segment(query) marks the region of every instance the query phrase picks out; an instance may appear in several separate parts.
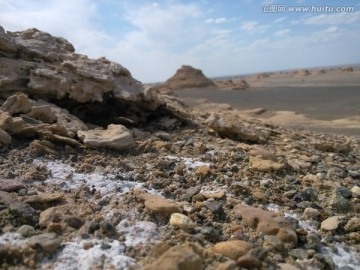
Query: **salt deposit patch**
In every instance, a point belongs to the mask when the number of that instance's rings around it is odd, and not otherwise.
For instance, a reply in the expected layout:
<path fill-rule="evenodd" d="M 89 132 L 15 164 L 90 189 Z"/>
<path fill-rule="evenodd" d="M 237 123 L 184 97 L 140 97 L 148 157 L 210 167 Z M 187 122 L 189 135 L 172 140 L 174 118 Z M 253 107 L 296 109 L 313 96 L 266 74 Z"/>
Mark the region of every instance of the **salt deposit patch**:
<path fill-rule="evenodd" d="M 184 162 L 184 164 L 187 170 L 192 170 L 198 167 L 203 166 L 210 166 L 211 164 L 211 163 L 199 161 L 189 157 L 178 157 L 169 155 L 165 157 L 171 160 L 177 160 L 175 161 L 183 160 Z"/>
<path fill-rule="evenodd" d="M 0 246 L 9 244 L 13 246 L 20 246 L 23 242 L 24 238 L 21 234 L 17 233 L 13 233 L 7 232 L 0 236 Z"/>
<path fill-rule="evenodd" d="M 146 243 L 158 240 L 160 236 L 156 223 L 144 221 L 131 222 L 125 219 L 118 224 L 116 228 L 117 232 L 125 234 L 125 245 L 132 247 L 137 245 Z"/>
<path fill-rule="evenodd" d="M 138 188 L 142 187 L 142 184 L 136 182 L 125 180 L 119 180 L 116 178 L 125 179 L 130 179 L 130 174 L 121 173 L 116 175 L 112 174 L 108 174 L 104 175 L 97 172 L 89 173 L 82 173 L 76 172 L 75 168 L 61 162 L 57 161 L 46 161 L 37 159 L 33 161 L 37 165 L 45 165 L 51 173 L 51 177 L 44 181 L 44 182 L 48 184 L 52 184 L 60 186 L 64 189 L 69 189 L 71 190 L 76 189 L 84 185 L 88 186 L 90 188 L 94 188 L 100 191 L 102 195 L 110 194 L 115 193 L 119 194 L 124 193 L 134 188 Z"/>
<path fill-rule="evenodd" d="M 80 241 L 64 243 L 62 250 L 58 251 L 52 260 L 44 260 L 41 266 L 41 269 L 48 269 L 61 270 L 65 269 L 70 270 L 95 269 L 128 269 L 131 267 L 137 267 L 139 270 L 139 266 L 133 258 L 124 255 L 125 248 L 124 244 L 116 240 L 109 242 L 98 240 L 80 240 Z"/>

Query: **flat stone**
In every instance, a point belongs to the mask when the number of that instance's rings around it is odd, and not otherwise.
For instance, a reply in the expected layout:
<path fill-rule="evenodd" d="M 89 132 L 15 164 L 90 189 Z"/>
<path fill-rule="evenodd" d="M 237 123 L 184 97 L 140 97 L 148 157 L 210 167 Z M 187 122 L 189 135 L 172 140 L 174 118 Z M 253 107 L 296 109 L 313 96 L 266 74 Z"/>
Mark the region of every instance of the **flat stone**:
<path fill-rule="evenodd" d="M 276 235 L 281 241 L 285 242 L 289 242 L 295 244 L 297 243 L 297 235 L 295 231 L 290 224 L 284 217 L 280 216 L 276 213 L 270 211 L 266 211 L 261 209 L 252 207 L 245 204 L 239 204 L 234 207 L 233 211 L 237 214 L 241 216 L 243 220 L 247 223 L 247 225 L 257 230 L 255 232 L 261 232 L 267 235 Z"/>
<path fill-rule="evenodd" d="M 64 194 L 59 194 L 56 193 L 52 194 L 43 194 L 30 196 L 26 196 L 22 197 L 22 200 L 26 203 L 32 204 L 35 203 L 48 203 L 62 200 L 64 198 Z"/>
<path fill-rule="evenodd" d="M 58 216 L 58 207 L 51 207 L 41 212 L 39 216 L 39 226 L 43 228 L 47 227 L 48 225 L 56 220 Z"/>
<path fill-rule="evenodd" d="M 207 199 L 213 198 L 216 199 L 220 199 L 224 197 L 225 197 L 225 191 L 223 190 L 219 190 L 221 191 L 209 192 L 201 192 L 200 194 L 206 198 Z"/>
<path fill-rule="evenodd" d="M 39 246 L 45 253 L 53 253 L 61 244 L 62 240 L 54 233 L 43 233 L 45 234 L 36 235 L 31 237 L 26 241 L 26 245 L 36 250 Z"/>
<path fill-rule="evenodd" d="M 182 214 L 178 213 L 173 213 L 170 218 L 170 219 L 169 223 L 174 226 L 183 229 L 192 229 L 196 227 L 196 224 L 188 217 Z"/>
<path fill-rule="evenodd" d="M 150 265 L 145 266 L 143 270 L 158 270 L 162 269 L 171 270 L 190 270 L 203 269 L 203 260 L 198 254 L 194 252 L 193 248 L 186 246 L 175 246 L 167 250 L 167 251 L 163 254 L 154 262 Z"/>
<path fill-rule="evenodd" d="M 91 147 L 97 148 L 102 147 L 115 149 L 120 150 L 129 148 L 134 145 L 134 140 L 131 131 L 126 128 L 124 125 L 119 125 L 109 124 L 106 130 L 95 130 L 81 131 L 81 130 L 77 132 L 79 138 L 83 141 L 86 146 Z"/>
<path fill-rule="evenodd" d="M 265 172 L 273 171 L 277 171 L 281 170 L 285 168 L 285 164 L 281 162 L 277 162 L 277 161 L 263 159 L 259 157 L 250 156 L 250 161 L 249 159 L 250 165 L 252 170 L 256 171 Z"/>
<path fill-rule="evenodd" d="M 221 136 L 234 140 L 249 142 L 253 143 L 261 140 L 261 137 L 266 137 L 266 134 L 258 130 L 253 129 L 249 126 L 245 125 L 244 121 L 241 121 L 237 115 L 229 113 L 220 113 L 222 114 L 212 113 L 207 120 L 207 122 L 211 128 Z M 264 136 L 258 136 L 262 135 Z"/>
<path fill-rule="evenodd" d="M 212 169 L 208 166 L 204 165 L 200 166 L 195 170 L 195 175 L 200 176 L 205 176 L 209 174 L 210 174 L 211 170 Z"/>
<path fill-rule="evenodd" d="M 25 187 L 23 183 L 21 181 L 13 179 L 9 179 L 1 178 L 0 176 L 0 191 L 13 192 L 15 192 Z"/>
<path fill-rule="evenodd" d="M 323 230 L 329 231 L 336 230 L 338 227 L 340 223 L 339 218 L 339 216 L 333 216 L 326 219 L 321 222 L 321 227 L 319 227 Z"/>
<path fill-rule="evenodd" d="M 244 255 L 250 250 L 251 246 L 248 242 L 240 240 L 231 240 L 227 241 L 221 242 L 215 244 L 213 247 L 213 252 L 218 253 L 228 257 L 234 260 L 236 260 L 240 257 Z"/>
<path fill-rule="evenodd" d="M 147 193 L 143 193 L 139 195 L 139 199 L 143 200 L 146 208 L 151 211 L 153 212 L 167 214 L 180 213 L 182 212 L 180 207 L 178 206 L 174 200 L 166 199 L 158 195 L 151 194 Z"/>

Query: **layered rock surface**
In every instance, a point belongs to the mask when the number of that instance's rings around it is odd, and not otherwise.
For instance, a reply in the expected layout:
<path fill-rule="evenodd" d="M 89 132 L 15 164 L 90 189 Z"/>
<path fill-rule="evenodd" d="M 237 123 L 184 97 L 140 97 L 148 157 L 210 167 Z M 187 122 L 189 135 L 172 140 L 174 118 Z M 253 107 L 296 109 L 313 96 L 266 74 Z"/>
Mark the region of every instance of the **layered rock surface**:
<path fill-rule="evenodd" d="M 74 145 L 84 144 L 91 147 L 108 147 L 116 149 L 128 148 L 133 145 L 133 139 L 132 132 L 127 127 L 141 126 L 149 120 L 164 117 L 176 119 L 184 117 L 187 113 L 182 104 L 172 97 L 167 97 L 146 91 L 141 83 L 133 78 L 128 70 L 121 65 L 103 58 L 95 59 L 90 59 L 86 56 L 75 53 L 74 47 L 65 39 L 52 36 L 35 28 L 20 32 L 6 32 L 0 26 L 0 143 L 5 145 L 11 143 L 11 135 L 16 134 L 32 137 L 38 136 L 42 139 Z M 120 131 L 114 132 L 115 126 L 106 127 L 112 124 L 126 125 Z M 89 131 L 87 130 L 102 127 L 105 131 Z M 121 136 L 122 143 L 118 143 Z"/>

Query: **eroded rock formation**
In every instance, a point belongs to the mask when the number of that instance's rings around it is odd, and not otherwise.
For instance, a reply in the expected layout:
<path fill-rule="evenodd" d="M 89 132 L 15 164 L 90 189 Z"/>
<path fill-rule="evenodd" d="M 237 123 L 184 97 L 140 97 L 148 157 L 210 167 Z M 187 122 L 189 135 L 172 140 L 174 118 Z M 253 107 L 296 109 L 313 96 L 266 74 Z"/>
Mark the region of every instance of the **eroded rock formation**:
<path fill-rule="evenodd" d="M 186 110 L 176 98 L 160 95 L 144 89 L 142 83 L 133 78 L 128 70 L 121 65 L 103 58 L 91 59 L 84 55 L 75 53 L 73 45 L 63 38 L 53 36 L 34 28 L 19 32 L 7 32 L 0 26 L 0 112 L 1 144 L 9 144 L 11 140 L 8 135 L 16 134 L 44 138 L 54 141 L 61 141 L 66 143 L 77 144 L 84 139 L 87 145 L 95 145 L 85 140 L 84 132 L 97 127 L 104 128 L 111 124 L 126 125 L 123 129 L 137 127 L 155 119 L 165 117 L 179 117 L 186 115 Z M 133 141 L 131 133 L 124 130 L 129 142 Z M 112 147 L 119 149 L 118 144 L 105 144 Z M 96 144 L 103 147 L 104 143 Z"/>

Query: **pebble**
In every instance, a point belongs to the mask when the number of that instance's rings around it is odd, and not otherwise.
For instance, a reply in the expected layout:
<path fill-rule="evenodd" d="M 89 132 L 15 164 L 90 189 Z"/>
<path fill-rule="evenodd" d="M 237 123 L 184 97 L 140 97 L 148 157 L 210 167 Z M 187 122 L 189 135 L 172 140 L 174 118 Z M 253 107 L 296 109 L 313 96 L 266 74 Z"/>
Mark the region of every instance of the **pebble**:
<path fill-rule="evenodd" d="M 360 233 L 356 232 L 351 232 L 348 234 L 348 238 L 351 240 L 355 241 L 355 243 L 360 243 Z"/>
<path fill-rule="evenodd" d="M 203 269 L 203 260 L 198 254 L 194 252 L 193 248 L 186 246 L 175 246 L 169 249 L 156 260 L 152 264 L 144 266 L 144 270 L 175 269 L 188 270 Z"/>
<path fill-rule="evenodd" d="M 33 227 L 29 225 L 22 225 L 17 231 L 17 233 L 21 234 L 23 237 L 27 238 L 33 236 L 35 234 L 35 230 L 34 227 Z"/>
<path fill-rule="evenodd" d="M 225 191 L 223 190 L 219 190 L 221 191 L 211 192 L 205 192 L 199 193 L 207 199 L 213 198 L 214 199 L 220 199 L 225 197 Z"/>
<path fill-rule="evenodd" d="M 216 270 L 237 270 L 239 269 L 235 261 L 231 260 L 228 260 L 228 261 L 221 263 L 217 266 Z"/>
<path fill-rule="evenodd" d="M 282 250 L 284 248 L 284 244 L 283 243 L 278 237 L 271 235 L 265 235 L 264 238 L 264 248 L 269 248 L 267 247 L 275 248 L 277 250 Z"/>
<path fill-rule="evenodd" d="M 65 222 L 71 227 L 75 229 L 77 229 L 81 228 L 84 223 L 81 219 L 75 216 L 71 216 L 73 215 L 69 216 L 66 216 L 64 219 Z"/>
<path fill-rule="evenodd" d="M 54 233 L 46 233 L 38 235 L 37 235 L 30 237 L 26 243 L 30 248 L 37 249 L 39 246 L 46 253 L 53 253 L 61 244 L 62 240 Z"/>
<path fill-rule="evenodd" d="M 321 222 L 321 227 L 319 227 L 323 230 L 329 231 L 336 230 L 338 227 L 340 223 L 339 218 L 339 216 L 334 216 L 330 217 Z"/>
<path fill-rule="evenodd" d="M 115 228 L 110 222 L 106 221 L 101 221 L 99 225 L 100 228 L 103 234 L 108 236 L 112 236 L 116 233 L 116 229 Z"/>
<path fill-rule="evenodd" d="M 345 187 L 338 187 L 336 191 L 340 193 L 344 198 L 349 199 L 352 195 L 352 194 L 351 190 L 350 190 Z"/>
<path fill-rule="evenodd" d="M 346 227 L 344 227 L 347 232 L 355 232 L 360 231 L 360 218 L 358 217 L 354 217 L 350 219 L 345 226 Z"/>
<path fill-rule="evenodd" d="M 304 210 L 303 215 L 302 215 L 305 220 L 314 219 L 320 215 L 320 211 L 318 209 L 314 209 L 314 208 L 309 207 Z"/>
<path fill-rule="evenodd" d="M 173 200 L 166 199 L 158 195 L 156 195 L 145 193 L 143 193 L 139 195 L 140 199 L 145 201 L 144 203 L 146 208 L 151 211 L 154 212 L 161 213 L 165 214 L 180 213 L 182 212 L 181 208 L 177 205 L 175 201 Z"/>
<path fill-rule="evenodd" d="M 237 261 L 237 266 L 245 268 L 250 269 L 259 267 L 261 263 L 256 257 L 249 255 L 243 255 L 245 256 L 241 256 Z"/>
<path fill-rule="evenodd" d="M 39 216 L 39 226 L 43 228 L 47 227 L 50 223 L 54 221 L 57 217 L 58 208 L 56 207 L 51 207 L 41 212 Z"/>
<path fill-rule="evenodd" d="M 21 201 L 16 198 L 13 198 L 9 193 L 2 191 L 0 191 L 0 202 L 2 202 L 9 210 L 10 214 L 17 218 L 18 221 L 22 224 L 32 224 L 35 222 L 36 218 L 35 211 L 30 205 L 25 203 Z"/>
<path fill-rule="evenodd" d="M 358 186 L 354 186 L 351 190 L 352 197 L 355 198 L 360 198 L 360 187 Z"/>
<path fill-rule="evenodd" d="M 212 169 L 208 166 L 204 165 L 200 166 L 195 170 L 195 175 L 199 176 L 200 177 L 206 176 L 206 175 L 210 174 L 211 170 Z"/>
<path fill-rule="evenodd" d="M 330 199 L 329 204 L 332 208 L 341 212 L 345 212 L 349 210 L 350 204 L 348 200 L 342 196 L 342 194 L 337 190 L 331 195 Z"/>
<path fill-rule="evenodd" d="M 250 250 L 251 246 L 248 242 L 240 240 L 230 240 L 228 241 L 220 242 L 214 245 L 212 250 L 216 253 L 218 253 L 228 257 L 234 260 L 236 260 L 240 257 L 244 255 Z"/>
<path fill-rule="evenodd" d="M 280 270 L 301 270 L 301 269 L 291 264 L 287 263 L 283 264 L 285 263 L 280 263 L 279 266 L 280 266 Z"/>
<path fill-rule="evenodd" d="M 308 254 L 306 250 L 305 249 L 297 248 L 295 249 L 293 249 L 288 253 L 292 256 L 298 259 L 303 260 L 307 259 L 308 258 Z"/>
<path fill-rule="evenodd" d="M 196 224 L 188 217 L 182 214 L 178 213 L 173 213 L 170 218 L 169 223 L 170 224 L 174 226 L 185 230 L 190 229 L 192 229 L 196 227 Z"/>
<path fill-rule="evenodd" d="M 222 202 L 216 201 L 207 201 L 203 203 L 212 213 L 216 213 L 220 212 L 220 211 L 222 208 Z"/>

